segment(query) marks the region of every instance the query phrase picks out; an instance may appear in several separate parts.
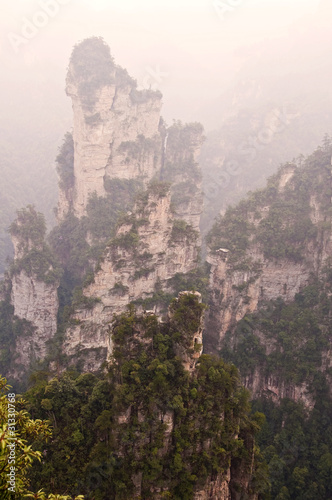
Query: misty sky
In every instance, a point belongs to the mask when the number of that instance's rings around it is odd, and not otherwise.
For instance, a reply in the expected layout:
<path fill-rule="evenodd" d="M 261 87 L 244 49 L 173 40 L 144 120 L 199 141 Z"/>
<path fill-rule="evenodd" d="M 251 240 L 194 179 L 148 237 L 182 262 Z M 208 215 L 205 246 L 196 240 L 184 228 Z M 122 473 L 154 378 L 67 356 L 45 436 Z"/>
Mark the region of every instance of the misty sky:
<path fill-rule="evenodd" d="M 309 24 L 321 2 L 317 0 L 222 0 L 215 2 L 211 0 L 121 0 L 2 0 L 0 8 L 0 56 L 2 68 L 0 86 L 9 88 L 12 79 L 22 74 L 22 81 L 34 72 L 38 79 L 44 72 L 63 82 L 69 57 L 74 44 L 89 36 L 102 36 L 109 45 L 116 62 L 127 69 L 141 87 L 159 87 L 164 95 L 163 113 L 168 121 L 173 118 L 194 119 L 196 111 L 221 93 L 259 45 L 269 40 L 287 38 L 287 34 L 298 26 Z M 45 13 L 40 5 L 55 1 L 62 4 L 52 16 Z M 26 23 L 33 21 L 39 25 L 32 34 L 25 30 Z M 29 41 L 24 38 L 26 33 L 30 35 Z"/>

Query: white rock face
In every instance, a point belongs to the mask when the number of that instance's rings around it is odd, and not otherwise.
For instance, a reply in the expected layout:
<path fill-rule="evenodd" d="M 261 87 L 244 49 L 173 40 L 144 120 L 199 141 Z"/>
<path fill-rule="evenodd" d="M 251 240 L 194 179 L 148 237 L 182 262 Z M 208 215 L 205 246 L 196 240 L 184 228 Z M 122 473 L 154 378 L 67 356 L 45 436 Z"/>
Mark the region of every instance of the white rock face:
<path fill-rule="evenodd" d="M 133 83 L 112 83 L 103 86 L 97 90 L 93 106 L 87 104 L 79 89 L 79 81 L 76 77 L 72 64 L 68 71 L 66 91 L 72 100 L 74 121 L 73 128 L 74 152 L 74 169 L 75 183 L 73 199 L 73 209 L 76 216 L 81 217 L 85 212 L 89 197 L 94 191 L 99 196 L 105 196 L 104 177 L 131 179 L 139 177 L 149 181 L 160 168 L 160 156 L 156 161 L 153 142 L 160 142 L 159 129 L 161 102 L 161 96 L 159 92 L 147 91 L 133 92 Z M 66 212 L 66 201 L 60 198 L 58 212 L 60 219 Z M 133 144 L 139 137 L 143 142 L 142 149 L 139 153 Z M 117 81 L 115 68 L 113 81 Z M 137 158 L 137 154 L 144 157 Z"/>
<path fill-rule="evenodd" d="M 287 383 L 279 377 L 274 375 L 267 377 L 262 376 L 258 367 L 254 374 L 243 378 L 242 381 L 245 387 L 247 387 L 252 393 L 253 397 L 268 397 L 277 404 L 284 398 L 289 398 L 296 402 L 302 402 L 306 408 L 310 411 L 314 408 L 315 402 L 313 395 L 310 393 L 308 385 L 304 383 L 297 385 L 294 383 L 289 382 Z"/>
<path fill-rule="evenodd" d="M 47 284 L 27 275 L 25 271 L 21 271 L 18 275 L 14 275 L 12 279 L 12 285 L 11 300 L 14 307 L 14 314 L 20 318 L 31 322 L 35 329 L 33 336 L 27 338 L 18 336 L 16 350 L 19 356 L 19 362 L 28 367 L 30 360 L 42 359 L 45 357 L 47 348 L 46 343 L 55 334 L 57 327 L 57 315 L 58 307 L 57 284 Z"/>
<path fill-rule="evenodd" d="M 210 350 L 216 350 L 222 348 L 226 332 L 234 332 L 236 323 L 249 314 L 259 310 L 263 302 L 282 298 L 286 303 L 294 300 L 296 294 L 310 284 L 313 276 L 319 277 L 324 267 L 330 260 L 332 252 L 331 230 L 320 230 L 328 225 L 329 221 L 318 198 L 313 193 L 310 197 L 310 219 L 317 229 L 317 235 L 307 240 L 301 249 L 303 257 L 299 262 L 285 258 L 266 258 L 259 244 L 251 237 L 245 255 L 240 262 L 232 263 L 231 252 L 225 252 L 220 249 L 216 252 L 210 252 L 207 259 L 211 265 L 210 284 L 212 290 L 210 307 L 207 322 L 207 330 L 213 334 L 208 341 Z M 308 393 L 308 388 L 306 384 L 285 383 L 280 376 L 265 377 L 258 366 L 253 375 L 243 378 L 244 385 L 250 389 L 254 397 L 269 395 L 273 400 L 278 401 L 286 396 L 296 401 L 302 401 L 308 409 L 312 409 L 314 402 Z M 291 185 L 295 169 L 291 166 L 287 166 L 282 171 L 279 180 L 279 193 L 283 193 L 287 186 Z M 274 341 L 255 329 L 254 335 L 258 337 L 268 356 L 277 348 Z M 248 216 L 248 220 L 251 224 L 256 225 L 267 217 L 269 210 L 269 206 L 259 208 L 259 217 L 255 220 L 253 216 Z"/>
<path fill-rule="evenodd" d="M 265 260 L 263 255 L 257 252 L 256 256 L 260 258 L 255 261 L 259 267 L 259 271 L 232 271 L 232 266 L 229 266 L 222 256 L 209 255 L 207 259 L 211 266 L 210 285 L 213 291 L 213 297 L 214 319 L 217 319 L 219 325 L 218 346 L 220 347 L 226 331 L 247 314 L 256 311 L 261 300 L 274 300 L 281 296 L 285 301 L 291 301 L 300 290 L 308 284 L 311 271 L 313 270 L 313 261 L 310 266 L 308 262 L 297 264 L 286 260 L 274 261 Z"/>
<path fill-rule="evenodd" d="M 70 356 L 74 356 L 80 351 L 91 349 L 99 350 L 104 349 L 108 356 L 113 351 L 110 337 L 113 314 L 124 312 L 127 304 L 138 299 L 151 297 L 155 291 L 157 283 L 161 284 L 163 290 L 170 288 L 168 282 L 177 273 L 187 273 L 195 267 L 198 254 L 198 249 L 192 232 L 188 235 L 173 232 L 174 217 L 171 211 L 170 193 L 162 196 L 151 193 L 145 207 L 137 206 L 132 219 L 132 223 L 127 223 L 119 227 L 116 237 L 117 242 L 109 246 L 104 253 L 99 269 L 95 274 L 94 282 L 83 290 L 84 295 L 91 301 L 91 308 L 78 308 L 72 320 L 77 323 L 69 327 L 65 334 L 64 353 Z M 132 237 L 136 238 L 136 246 L 120 244 L 120 240 Z M 95 365 L 91 364 L 88 369 L 94 370 L 99 368 L 101 362 L 97 360 Z M 137 229 L 135 234 L 132 228 L 136 225 Z"/>
<path fill-rule="evenodd" d="M 258 244 L 251 244 L 246 253 L 246 257 L 257 267 L 254 271 L 234 270 L 232 265 L 228 263 L 229 253 L 225 256 L 221 253 L 208 255 L 207 260 L 211 265 L 210 284 L 213 291 L 213 315 L 218 324 L 218 346 L 220 347 L 226 331 L 247 314 L 256 311 L 261 300 L 274 300 L 281 296 L 286 302 L 293 300 L 296 294 L 308 285 L 311 274 L 318 275 L 326 262 L 332 254 L 332 248 L 331 233 L 325 232 L 324 237 L 319 241 L 310 242 L 304 250 L 304 259 L 299 263 L 286 259 L 266 259 Z M 324 216 L 319 209 L 315 199 L 311 199 L 311 204 L 313 209 L 311 216 L 314 223 L 324 222 Z"/>

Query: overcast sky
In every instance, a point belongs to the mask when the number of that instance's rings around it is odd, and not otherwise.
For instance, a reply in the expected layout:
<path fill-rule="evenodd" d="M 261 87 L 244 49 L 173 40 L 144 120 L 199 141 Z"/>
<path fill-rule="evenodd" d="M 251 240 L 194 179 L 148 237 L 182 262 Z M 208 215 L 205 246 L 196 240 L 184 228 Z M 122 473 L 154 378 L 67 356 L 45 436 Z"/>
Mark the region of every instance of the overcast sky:
<path fill-rule="evenodd" d="M 309 23 L 322 2 L 318 0 L 157 0 L 12 0 L 1 0 L 0 11 L 0 54 L 1 66 L 0 85 L 6 85 L 19 74 L 24 78 L 35 71 L 36 77 L 40 78 L 44 68 L 45 75 L 55 72 L 60 81 L 64 81 L 66 68 L 73 45 L 84 38 L 91 36 L 102 36 L 109 45 L 116 62 L 127 69 L 141 87 L 151 86 L 160 88 L 164 95 L 164 115 L 166 119 L 177 118 L 192 119 L 196 110 L 223 90 L 258 46 L 274 39 L 286 39 L 289 32 Z M 323 0 L 327 4 L 331 0 Z"/>

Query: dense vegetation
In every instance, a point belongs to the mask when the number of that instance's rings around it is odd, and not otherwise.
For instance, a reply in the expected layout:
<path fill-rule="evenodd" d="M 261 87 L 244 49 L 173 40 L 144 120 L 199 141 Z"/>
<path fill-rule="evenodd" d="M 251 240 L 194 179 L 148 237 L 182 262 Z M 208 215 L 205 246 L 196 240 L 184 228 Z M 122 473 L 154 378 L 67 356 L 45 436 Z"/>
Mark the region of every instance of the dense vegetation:
<path fill-rule="evenodd" d="M 310 217 L 312 209 L 310 205 L 310 192 L 314 195 L 317 206 L 325 215 L 330 215 L 331 183 L 331 157 L 332 149 L 328 141 L 325 146 L 316 150 L 301 166 L 294 164 L 287 164 L 281 167 L 278 173 L 270 178 L 266 188 L 250 193 L 247 198 L 234 207 L 230 207 L 223 216 L 215 224 L 208 235 L 207 241 L 213 252 L 221 247 L 231 250 L 230 256 L 231 262 L 238 263 L 243 259 L 246 251 L 252 243 L 257 243 L 264 253 L 265 258 L 273 258 L 277 259 L 286 258 L 296 262 L 303 260 L 303 250 L 309 242 L 317 238 L 317 231 L 330 230 L 330 221 L 327 217 L 325 224 L 314 225 Z M 280 188 L 280 181 L 283 175 L 290 170 L 294 170 L 294 175 L 284 188 Z"/>
<path fill-rule="evenodd" d="M 279 407 L 267 397 L 254 400 L 254 408 L 264 412 L 267 418 L 259 439 L 265 457 L 269 465 L 272 488 L 272 499 L 319 500 L 331 498 L 331 484 L 332 406 L 332 401 L 329 389 L 332 373 L 331 368 L 325 367 L 324 356 L 328 350 L 331 333 L 330 318 L 332 309 L 331 292 L 331 269 L 328 268 L 322 280 L 315 280 L 298 294 L 293 302 L 286 304 L 281 298 L 273 302 L 269 302 L 256 313 L 247 316 L 239 322 L 233 336 L 226 335 L 226 341 L 221 353 L 223 359 L 234 362 L 243 376 L 250 378 L 257 374 L 262 381 L 272 377 L 281 389 L 284 385 L 290 395 L 294 386 L 305 384 L 304 394 L 312 408 L 310 410 L 302 404 L 283 398 Z"/>
<path fill-rule="evenodd" d="M 258 438 L 264 457 L 268 464 L 271 483 L 271 493 L 263 498 L 275 500 L 325 500 L 331 498 L 331 484 L 332 402 L 330 389 L 332 372 L 328 360 L 330 349 L 332 300 L 331 262 L 328 258 L 317 274 L 312 272 L 307 285 L 296 294 L 293 301 L 286 303 L 282 296 L 270 302 L 261 297 L 257 312 L 245 315 L 225 336 L 220 354 L 223 359 L 236 365 L 247 384 L 255 387 L 256 393 L 253 408 L 266 414 L 266 421 Z M 248 256 L 253 247 L 261 250 L 266 260 L 300 263 L 305 264 L 309 248 L 321 251 L 330 236 L 331 226 L 331 142 L 327 137 L 323 145 L 299 165 L 286 164 L 269 180 L 266 188 L 252 193 L 235 207 L 228 209 L 224 217 L 220 217 L 207 238 L 213 253 L 221 247 L 229 249 L 229 273 L 238 270 L 253 273 L 254 262 Z M 286 185 L 282 184 L 282 178 L 293 171 L 293 175 Z M 245 297 L 245 284 L 234 288 Z"/>
<path fill-rule="evenodd" d="M 330 385 L 318 372 L 315 377 L 314 388 L 317 399 L 313 410 L 309 412 L 301 403 L 296 403 L 289 399 L 284 399 L 277 405 L 272 403 L 270 399 L 261 399 L 253 402 L 253 408 L 257 411 L 263 411 L 266 416 L 266 421 L 258 438 L 258 442 L 261 448 L 263 456 L 268 464 L 271 487 L 271 498 L 278 500 L 326 500 L 332 498 L 331 478 L 332 468 L 332 402 L 329 389 Z"/>
<path fill-rule="evenodd" d="M 43 465 L 36 464 L 30 474 L 32 487 L 42 484 L 48 492 L 55 490 L 59 492 L 84 493 L 86 499 L 130 499 L 134 497 L 135 483 L 142 481 L 141 498 L 152 498 L 159 487 L 166 497 L 184 500 L 192 498 L 194 488 L 204 487 L 206 479 L 226 472 L 232 464 L 233 470 L 232 488 L 246 490 L 243 474 L 249 481 L 254 447 L 253 437 L 262 418 L 258 413 L 254 419 L 249 416 L 248 393 L 241 387 L 236 368 L 220 360 L 205 356 L 201 358 L 193 375 L 184 369 L 180 358 L 176 356 L 176 345 L 181 344 L 189 353 L 193 337 L 199 326 L 204 305 L 199 303 L 195 295 L 189 294 L 171 302 L 172 319 L 161 325 L 154 315 L 137 316 L 133 307 L 115 319 L 113 326 L 113 358 L 105 375 L 80 374 L 68 372 L 51 380 L 41 373 L 26 395 L 29 402 L 28 408 L 33 418 L 49 419 L 53 427 L 53 438 L 44 448 Z M 248 491 L 261 491 L 267 488 L 266 476 L 255 447 L 255 469 Z"/>
<path fill-rule="evenodd" d="M 17 211 L 17 217 L 8 230 L 17 243 L 17 258 L 12 263 L 10 269 L 10 276 L 20 273 L 23 269 L 27 275 L 37 277 L 37 279 L 46 283 L 57 283 L 61 277 L 62 271 L 51 249 L 45 242 L 46 226 L 45 220 L 43 214 L 37 213 L 34 207 L 30 205 L 27 207 Z"/>
<path fill-rule="evenodd" d="M 0 368 L 2 373 L 8 374 L 15 363 L 15 361 L 17 354 L 15 350 L 17 337 L 22 335 L 27 337 L 33 334 L 34 328 L 31 323 L 14 316 L 14 308 L 11 303 L 10 297 L 11 289 L 11 284 L 9 280 L 6 280 L 1 283 L 0 296 Z M 37 367 L 33 365 L 33 359 L 31 365 L 28 369 L 34 369 Z M 27 367 L 19 367 L 26 371 Z"/>
<path fill-rule="evenodd" d="M 1 472 L 0 481 L 1 500 L 21 499 L 52 500 L 84 500 L 81 495 L 76 496 L 52 494 L 46 495 L 43 489 L 38 489 L 37 493 L 29 491 L 30 483 L 28 476 L 32 466 L 37 459 L 40 462 L 43 456 L 40 449 L 42 443 L 47 443 L 52 435 L 52 431 L 48 421 L 36 420 L 31 419 L 29 414 L 26 410 L 26 402 L 19 396 L 17 397 L 15 393 L 11 392 L 12 388 L 8 385 L 6 379 L 0 377 L 0 438 L 1 442 L 0 455 L 0 468 Z"/>
<path fill-rule="evenodd" d="M 69 212 L 62 222 L 52 230 L 49 238 L 50 244 L 64 270 L 59 290 L 60 306 L 59 319 L 62 315 L 63 308 L 71 303 L 74 289 L 88 283 L 93 276 L 93 269 L 110 239 L 114 237 L 117 224 L 120 217 L 125 215 L 127 210 L 133 206 L 135 195 L 141 189 L 141 182 L 132 180 L 105 178 L 105 185 L 107 192 L 107 196 L 103 198 L 94 194 L 90 197 L 87 207 L 87 215 L 79 219 Z"/>
<path fill-rule="evenodd" d="M 75 78 L 79 80 L 79 90 L 80 94 L 85 100 L 88 106 L 93 107 L 96 97 L 96 91 L 104 85 L 114 83 L 115 64 L 110 52 L 109 46 L 105 43 L 101 37 L 91 37 L 81 42 L 75 46 L 71 55 L 70 62 L 74 71 Z"/>
<path fill-rule="evenodd" d="M 166 498 L 191 499 L 195 489 L 204 487 L 208 480 L 232 470 L 231 487 L 234 498 L 245 498 L 257 491 L 261 500 L 323 500 L 332 498 L 331 482 L 332 462 L 332 403 L 329 389 L 332 373 L 325 357 L 330 341 L 331 290 L 331 271 L 328 264 L 321 277 L 312 276 L 309 285 L 298 293 L 291 304 L 280 299 L 262 305 L 258 312 L 246 315 L 225 337 L 220 359 L 202 355 L 192 376 L 184 368 L 180 352 L 192 357 L 202 347 L 192 342 L 204 308 L 193 295 L 182 296 L 178 301 L 172 299 L 175 292 L 185 289 L 207 291 L 209 267 L 201 266 L 186 275 L 178 274 L 171 279 L 166 292 L 158 282 L 153 297 L 135 302 L 147 308 L 155 304 L 170 305 L 171 319 L 159 323 L 154 315 L 137 316 L 133 304 L 112 323 L 114 349 L 111 363 L 103 365 L 104 373 L 80 374 L 80 366 L 55 377 L 47 372 L 36 372 L 28 394 L 28 406 L 33 418 L 49 419 L 53 426 L 53 437 L 47 444 L 44 439 L 49 432 L 32 433 L 33 447 L 23 456 L 21 493 L 26 491 L 29 479 L 35 491 L 41 483 L 48 492 L 85 493 L 90 500 L 133 498 L 136 485 L 142 482 L 141 498 L 151 498 L 159 488 Z M 81 288 L 93 281 L 95 269 L 105 247 L 131 250 L 136 268 L 133 281 L 154 271 L 148 264 L 151 254 L 135 252 L 140 243 L 138 228 L 148 222 L 143 213 L 151 194 L 166 196 L 171 182 L 177 181 L 171 188 L 174 214 L 198 195 L 201 178 L 194 154 L 201 141 L 202 127 L 198 124 L 184 125 L 177 121 L 166 131 L 160 177 L 138 196 L 137 203 L 143 215 L 140 219 L 129 213 L 140 185 L 138 181 L 104 178 L 107 197 L 90 196 L 86 215 L 79 220 L 71 213 L 50 233 L 50 246 L 45 243 L 45 219 L 31 205 L 20 211 L 10 230 L 22 255 L 10 266 L 11 277 L 23 270 L 28 274 L 53 285 L 61 279 L 60 290 L 59 332 L 51 346 L 53 366 L 61 366 L 61 336 L 75 306 L 91 308 L 98 299 L 85 297 Z M 208 243 L 213 253 L 221 247 L 230 249 L 229 260 L 235 270 L 249 271 L 253 281 L 263 270 L 245 254 L 255 244 L 266 259 L 305 262 L 305 249 L 323 239 L 331 227 L 331 142 L 327 137 L 323 146 L 304 162 L 302 157 L 293 164 L 286 164 L 270 179 L 266 188 L 255 192 L 219 219 L 208 236 Z M 71 67 L 79 82 L 79 93 L 91 109 L 101 86 L 112 83 L 130 86 L 132 103 L 142 103 L 153 91 L 136 91 L 136 84 L 125 71 L 115 65 L 108 48 L 102 39 L 94 37 L 77 45 L 72 52 Z M 280 387 L 305 387 L 308 407 L 284 398 L 278 406 L 265 396 L 255 400 L 253 408 L 267 415 L 266 423 L 259 412 L 254 418 L 249 413 L 248 394 L 241 386 L 236 366 L 248 381 L 258 374 L 261 379 L 275 378 Z M 34 328 L 28 322 L 16 319 L 10 301 L 10 282 L 6 281 L 1 292 L 0 313 L 1 366 L 6 372 L 14 361 L 16 335 L 30 335 Z M 70 204 L 74 184 L 73 137 L 68 132 L 56 160 L 60 183 Z M 137 141 L 124 141 L 119 148 L 127 155 L 126 161 L 143 161 L 145 154 L 153 152 L 155 165 L 163 148 L 159 137 L 151 140 L 139 135 Z M 185 239 L 195 245 L 198 234 L 183 219 L 174 220 L 170 244 Z M 254 442 L 258 421 L 263 424 L 259 439 L 271 478 L 270 493 L 264 467 Z M 28 471 L 23 462 L 40 456 L 38 449 L 43 449 L 43 463 Z M 115 237 L 116 225 L 125 222 L 132 225 L 130 232 Z M 126 287 L 119 281 L 109 294 L 126 294 Z M 296 172 L 284 187 L 281 178 L 291 170 Z M 85 118 L 90 125 L 100 121 L 100 113 Z M 236 287 L 238 292 L 246 292 L 248 281 Z M 28 427 L 39 426 L 22 414 Z M 313 205 L 320 222 L 312 222 Z"/>
<path fill-rule="evenodd" d="M 59 152 L 56 158 L 56 169 L 59 176 L 59 186 L 66 194 L 68 199 L 69 196 L 68 191 L 74 187 L 74 146 L 73 137 L 71 133 L 67 132 L 64 137 L 63 142 L 59 150 Z"/>

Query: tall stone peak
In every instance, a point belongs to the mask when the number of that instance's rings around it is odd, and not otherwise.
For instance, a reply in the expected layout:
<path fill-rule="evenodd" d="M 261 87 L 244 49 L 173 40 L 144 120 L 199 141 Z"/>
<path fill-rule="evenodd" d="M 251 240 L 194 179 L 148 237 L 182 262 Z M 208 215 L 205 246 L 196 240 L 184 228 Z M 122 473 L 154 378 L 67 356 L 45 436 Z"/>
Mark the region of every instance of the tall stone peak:
<path fill-rule="evenodd" d="M 73 125 L 73 184 L 67 192 L 61 189 L 58 211 L 60 221 L 71 209 L 78 218 L 85 214 L 89 198 L 94 192 L 99 196 L 105 196 L 105 182 L 107 178 L 122 178 L 126 179 L 141 178 L 147 183 L 160 170 L 162 150 L 159 126 L 162 94 L 158 91 L 148 90 L 137 90 L 136 81 L 129 76 L 126 70 L 115 64 L 108 47 L 101 38 L 93 37 L 82 42 L 75 46 L 70 60 L 66 82 L 66 93 L 72 100 L 74 120 Z"/>
<path fill-rule="evenodd" d="M 201 172 L 197 161 L 203 139 L 203 127 L 198 123 L 184 124 L 176 120 L 169 128 L 160 115 L 162 94 L 157 90 L 138 90 L 135 80 L 122 68 L 115 63 L 109 48 L 101 38 L 93 37 L 76 44 L 71 55 L 66 82 L 66 91 L 73 104 L 73 131 L 66 133 L 56 161 L 59 178 L 58 226 L 53 229 L 47 245 L 45 238 L 46 228 L 43 216 L 30 207 L 21 211 L 11 227 L 15 256 L 11 274 L 11 304 L 17 317 L 30 322 L 35 330 L 34 341 L 40 352 L 35 358 L 44 359 L 47 351 L 47 342 L 61 331 L 63 335 L 62 353 L 67 355 L 69 365 L 81 358 L 81 369 L 97 370 L 113 351 L 108 330 L 114 314 L 121 314 L 132 301 L 142 311 L 149 300 L 155 313 L 164 312 L 173 295 L 182 289 L 181 277 L 194 272 L 198 264 L 200 243 L 199 224 L 202 207 Z M 30 355 L 21 362 L 27 367 Z M 53 250 L 62 268 L 61 272 L 53 254 Z"/>

